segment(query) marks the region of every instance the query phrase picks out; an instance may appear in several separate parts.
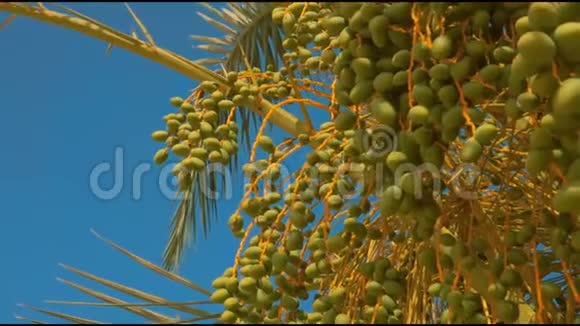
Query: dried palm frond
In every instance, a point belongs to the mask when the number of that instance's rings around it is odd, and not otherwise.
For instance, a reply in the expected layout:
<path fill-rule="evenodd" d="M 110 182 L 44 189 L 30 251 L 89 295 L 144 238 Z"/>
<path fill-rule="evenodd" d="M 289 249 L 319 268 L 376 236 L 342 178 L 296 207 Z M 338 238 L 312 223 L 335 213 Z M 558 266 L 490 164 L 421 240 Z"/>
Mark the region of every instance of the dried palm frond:
<path fill-rule="evenodd" d="M 46 303 L 101 308 L 120 308 L 151 323 L 166 323 L 179 324 L 205 320 L 213 321 L 220 316 L 194 306 L 212 304 L 209 299 L 210 292 L 202 287 L 174 273 L 168 271 L 136 255 L 107 239 L 102 237 L 93 231 L 96 236 L 116 250 L 157 274 L 176 283 L 186 286 L 194 292 L 201 295 L 202 300 L 182 302 L 163 298 L 147 292 L 94 275 L 76 268 L 61 264 L 63 268 L 76 275 L 127 296 L 140 300 L 140 302 L 131 303 L 109 294 L 83 286 L 71 281 L 63 279 L 57 279 L 67 285 L 96 299 L 96 302 L 86 302 L 55 300 L 50 300 Z M 87 318 L 34 307 L 26 305 L 19 305 L 23 308 L 29 309 L 41 314 L 72 323 L 85 324 L 99 324 L 108 323 Z M 48 322 L 17 315 L 15 318 L 38 324 L 44 324 Z M 180 315 L 179 319 L 153 310 L 150 308 L 162 308 L 166 311 L 171 311 L 173 316 Z"/>

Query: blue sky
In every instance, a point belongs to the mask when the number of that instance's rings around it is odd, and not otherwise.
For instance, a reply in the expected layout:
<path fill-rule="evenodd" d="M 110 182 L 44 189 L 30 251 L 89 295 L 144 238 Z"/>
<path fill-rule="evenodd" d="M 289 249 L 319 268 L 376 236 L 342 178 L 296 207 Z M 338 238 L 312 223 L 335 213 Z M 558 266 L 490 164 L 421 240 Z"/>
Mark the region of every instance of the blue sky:
<path fill-rule="evenodd" d="M 173 96 L 186 96 L 197 83 L 168 69 L 119 49 L 114 49 L 109 57 L 105 57 L 106 44 L 58 27 L 19 17 L 0 33 L 2 56 L 0 87 L 1 128 L 0 193 L 3 221 L 0 231 L 0 253 L 5 262 L 0 272 L 0 323 L 14 322 L 14 313 L 51 320 L 15 306 L 22 303 L 109 322 L 141 321 L 113 308 L 65 307 L 43 303 L 47 300 L 93 300 L 57 281 L 57 276 L 89 287 L 95 284 L 79 278 L 57 266 L 60 262 L 173 300 L 199 300 L 199 296 L 183 287 L 164 280 L 110 248 L 90 233 L 90 228 L 147 259 L 159 264 L 169 232 L 169 221 L 175 206 L 160 190 L 158 184 L 161 169 L 155 166 L 143 175 L 140 200 L 132 199 L 131 176 L 140 163 L 149 163 L 159 145 L 150 140 L 150 132 L 163 127 L 162 116 L 172 111 L 167 100 Z M 195 14 L 200 5 L 193 3 L 143 3 L 131 5 L 160 45 L 194 60 L 204 54 L 193 48 L 189 34 L 204 34 L 208 29 Z M 241 197 L 242 184 L 236 183 L 232 199 L 219 201 L 219 221 L 213 225 L 210 239 L 199 241 L 198 247 L 189 251 L 180 271 L 182 275 L 208 287 L 212 280 L 232 263 L 238 241 L 230 235 L 226 222 Z M 112 200 L 100 200 L 90 189 L 89 177 L 92 169 L 103 161 L 115 164 L 115 148 L 123 148 L 123 190 Z M 121 3 L 66 4 L 125 32 L 138 28 Z M 107 189 L 113 185 L 114 175 L 109 173 L 101 176 L 101 187 Z M 248 160 L 246 152 L 239 159 Z M 284 136 L 275 131 L 276 138 Z"/>

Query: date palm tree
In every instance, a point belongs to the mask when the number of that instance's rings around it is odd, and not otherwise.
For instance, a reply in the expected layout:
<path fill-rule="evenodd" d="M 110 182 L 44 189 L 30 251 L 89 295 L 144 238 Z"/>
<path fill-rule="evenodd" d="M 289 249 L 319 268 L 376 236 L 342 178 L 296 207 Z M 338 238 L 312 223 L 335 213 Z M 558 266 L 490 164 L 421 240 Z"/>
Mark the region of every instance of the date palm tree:
<path fill-rule="evenodd" d="M 291 93 L 268 101 L 267 90 L 257 87 L 255 102 L 239 102 L 236 110 L 218 112 L 219 123 L 240 122 L 241 141 L 254 159 L 257 147 L 271 154 L 271 166 L 301 146 L 313 147 L 304 168 L 294 175 L 295 189 L 274 216 L 277 222 L 288 209 L 291 213 L 286 225 L 279 225 L 286 248 L 270 248 L 271 264 L 288 251 L 298 253 L 291 258 L 302 259 L 306 249 L 326 255 L 323 261 L 305 261 L 293 270 L 283 270 L 292 282 L 281 296 L 290 318 L 297 318 L 295 297 L 306 299 L 308 290 L 321 289 L 319 310 L 302 319 L 350 324 L 351 318 L 339 301 L 350 300 L 353 310 L 364 306 L 367 321 L 435 323 L 454 318 L 453 311 L 477 311 L 477 322 L 515 321 L 519 323 L 568 321 L 577 320 L 578 276 L 575 264 L 578 254 L 561 245 L 555 255 L 544 247 L 576 241 L 563 230 L 577 233 L 577 214 L 562 214 L 556 223 L 553 201 L 566 177 L 554 165 L 542 176 L 545 188 L 539 189 L 537 176 L 548 166 L 535 167 L 541 159 L 519 149 L 531 139 L 541 138 L 536 129 L 542 114 L 522 115 L 521 107 L 532 102 L 530 94 L 544 90 L 544 83 L 521 90 L 522 98 L 511 98 L 498 88 L 501 72 L 508 71 L 505 89 L 522 87 L 510 79 L 518 58 L 514 49 L 526 48 L 515 40 L 530 29 L 556 28 L 549 20 L 532 18 L 549 16 L 562 25 L 579 20 L 580 10 L 576 5 L 526 4 L 491 4 L 339 3 L 327 6 L 320 3 L 229 3 L 218 6 L 203 3 L 204 12 L 198 14 L 208 24 L 224 33 L 224 37 L 191 36 L 209 57 L 194 61 L 157 46 L 144 24 L 127 5 L 142 35 L 123 33 L 62 5 L 59 11 L 48 9 L 44 4 L 0 3 L 0 10 L 12 14 L 1 26 L 6 27 L 15 16 L 24 16 L 75 31 L 146 58 L 201 83 L 188 99 L 171 99 L 178 104 L 202 101 L 204 93 L 234 94 L 237 88 L 233 81 L 241 74 L 257 86 L 259 77 L 284 72 L 292 82 Z M 416 80 L 431 80 L 427 88 L 442 89 L 429 66 L 438 60 L 451 70 L 442 80 L 453 80 L 453 104 L 440 120 L 457 120 L 466 129 L 453 128 L 441 158 L 438 166 L 459 168 L 462 161 L 482 162 L 489 183 L 477 189 L 486 196 L 475 200 L 452 194 L 458 181 L 463 187 L 474 187 L 457 169 L 440 176 L 445 189 L 438 198 L 420 202 L 408 201 L 408 212 L 404 212 L 403 193 L 416 186 L 405 182 L 382 189 L 379 184 L 385 180 L 367 180 L 378 171 L 348 174 L 348 180 L 366 180 L 360 202 L 342 211 L 343 197 L 331 194 L 338 183 L 348 188 L 350 183 L 332 176 L 327 195 L 317 189 L 316 193 L 325 210 L 314 232 L 302 230 L 308 219 L 304 202 L 296 199 L 300 186 L 309 187 L 298 178 L 308 175 L 307 168 L 323 162 L 333 174 L 330 155 L 338 151 L 342 161 L 373 135 L 369 126 L 399 124 L 399 135 L 424 139 L 431 147 L 432 137 L 413 133 L 430 118 L 431 110 L 417 104 L 422 92 L 415 90 Z M 225 302 L 231 291 L 216 278 L 214 293 L 174 273 L 191 237 L 195 238 L 200 224 L 206 237 L 217 212 L 216 202 L 201 195 L 201 178 L 206 178 L 212 190 L 221 186 L 217 177 L 192 171 L 191 178 L 181 179 L 181 202 L 171 222 L 172 227 L 161 268 L 102 237 L 97 236 L 118 251 L 161 276 L 190 288 L 201 299 L 189 302 L 171 301 L 65 265 L 65 270 L 143 301 L 131 304 L 115 297 L 68 281 L 62 282 L 105 303 L 55 302 L 62 304 L 120 308 L 157 323 L 190 323 L 205 320 L 236 320 L 235 308 L 213 312 L 198 306 Z M 242 240 L 233 266 L 249 267 L 240 273 L 263 282 L 262 263 L 269 242 L 248 240 L 251 228 L 256 224 L 273 234 L 275 230 L 264 227 L 259 199 L 245 197 L 228 224 Z M 383 86 L 396 80 L 408 87 L 400 105 L 407 108 L 406 118 L 387 122 L 391 108 L 378 101 L 386 91 Z M 390 170 L 410 160 L 402 148 L 412 141 L 399 139 L 396 150 L 381 158 Z M 388 42 L 404 50 L 386 54 L 378 75 L 368 57 Z M 307 106 L 327 109 L 332 120 L 318 129 L 313 127 Z M 291 139 L 276 147 L 264 133 L 267 123 L 287 133 Z M 477 56 L 480 50 L 489 62 L 490 41 L 497 64 L 489 64 L 473 72 L 474 63 L 459 56 Z M 333 68 L 325 67 L 333 81 L 317 80 L 306 67 L 323 70 L 322 56 L 332 57 Z M 43 314 L 78 323 L 95 323 L 99 321 L 28 307 Z M 310 30 L 324 29 L 318 34 L 300 35 L 295 26 L 308 23 L 309 16 L 323 16 Z M 330 235 L 330 224 L 340 215 L 347 216 L 341 235 Z M 559 61 L 545 78 L 565 79 L 575 75 L 559 70 Z M 486 155 L 477 139 L 498 138 Z M 242 213 L 254 218 L 246 230 L 236 227 Z M 458 36 L 463 49 L 453 58 L 451 35 Z M 368 154 L 359 152 L 350 164 L 374 162 Z M 296 116 L 283 107 L 288 103 L 298 104 L 301 116 Z M 476 248 L 474 237 L 487 245 L 474 250 L 459 246 L 465 241 Z M 385 293 L 380 302 L 369 294 L 375 285 Z M 152 310 L 159 306 L 186 317 L 175 317 Z M 578 207 L 562 198 L 558 207 L 573 211 Z M 272 317 L 263 313 L 257 321 L 279 321 L 279 311 Z M 307 247 L 289 245 L 293 236 L 301 243 L 309 236 Z M 324 279 L 301 285 L 297 283 L 321 275 Z M 345 293 L 347 285 L 360 292 L 351 297 Z M 487 40 L 484 30 L 497 37 L 498 42 Z M 430 228 L 421 228 L 421 219 L 432 221 Z M 503 283 L 519 283 L 509 290 L 501 289 Z M 303 62 L 291 68 L 290 62 L 298 56 Z M 242 172 L 252 174 L 254 166 L 244 165 Z M 237 276 L 235 267 L 221 278 Z M 234 155 L 230 169 L 240 170 Z M 509 217 L 497 207 L 510 206 Z M 527 26 L 519 19 L 524 16 L 533 22 Z M 347 83 L 351 71 L 353 86 L 336 85 Z M 304 47 L 313 40 L 317 45 L 309 50 Z M 463 67 L 468 80 L 461 86 Z M 469 256 L 468 251 L 479 251 L 480 257 Z M 490 93 L 497 97 L 476 102 Z M 362 214 L 369 214 L 363 222 L 355 220 Z M 250 138 L 251 129 L 258 129 L 255 139 Z M 280 289 L 286 279 L 275 278 Z M 439 142 L 429 153 L 441 151 Z M 375 45 L 364 48 L 364 38 Z M 258 188 L 253 182 L 246 195 Z M 346 147 L 338 140 L 350 138 Z M 372 101 L 369 107 L 358 97 Z M 467 32 L 469 25 L 480 32 Z M 494 70 L 491 78 L 483 69 Z M 242 297 L 252 301 L 259 295 Z M 440 35 L 432 42 L 432 32 Z M 488 126 L 492 119 L 498 128 Z"/>

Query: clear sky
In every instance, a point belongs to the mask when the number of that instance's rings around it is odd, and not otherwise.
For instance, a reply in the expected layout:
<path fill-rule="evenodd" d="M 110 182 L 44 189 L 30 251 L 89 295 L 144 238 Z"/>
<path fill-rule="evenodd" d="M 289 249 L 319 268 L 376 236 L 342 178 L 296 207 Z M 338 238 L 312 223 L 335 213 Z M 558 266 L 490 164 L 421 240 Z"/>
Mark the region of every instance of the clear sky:
<path fill-rule="evenodd" d="M 115 308 L 66 307 L 45 303 L 44 300 L 94 300 L 57 281 L 58 277 L 101 289 L 98 285 L 77 277 L 58 266 L 60 262 L 174 300 L 200 300 L 199 296 L 186 288 L 164 280 L 109 247 L 90 233 L 90 228 L 130 250 L 156 263 L 161 263 L 161 255 L 169 234 L 169 221 L 175 206 L 163 193 L 158 185 L 161 169 L 155 166 L 142 177 L 141 199 L 135 199 L 132 190 L 132 174 L 141 163 L 149 163 L 159 145 L 150 140 L 150 132 L 163 127 L 162 116 L 172 111 L 167 100 L 173 96 L 186 96 L 197 83 L 170 70 L 120 49 L 114 49 L 109 57 L 105 57 L 106 44 L 58 27 L 20 17 L 0 32 L 0 122 L 1 126 L 0 195 L 3 222 L 0 228 L 0 255 L 5 262 L 0 270 L 0 323 L 15 322 L 14 313 L 46 320 L 52 319 L 15 306 L 22 303 L 109 322 L 141 321 Z M 194 13 L 201 8 L 196 3 L 142 3 L 131 5 L 149 29 L 158 44 L 192 59 L 199 58 L 203 53 L 193 48 L 189 35 L 206 33 L 209 29 Z M 209 288 L 211 281 L 232 263 L 238 241 L 230 235 L 226 223 L 240 198 L 242 186 L 237 182 L 231 199 L 219 201 L 219 222 L 214 222 L 210 239 L 200 241 L 197 249 L 190 250 L 180 271 L 182 275 Z M 122 190 L 112 200 L 100 200 L 91 190 L 89 178 L 92 170 L 101 162 L 122 165 Z M 124 6 L 119 3 L 65 4 L 127 33 L 137 28 Z M 110 171 L 101 177 L 101 187 L 106 190 L 113 185 L 115 176 Z M 115 157 L 115 148 L 122 148 L 123 161 Z M 239 159 L 248 160 L 246 152 Z M 0 20 L 8 15 L 1 13 Z M 276 137 L 284 136 L 276 131 Z"/>

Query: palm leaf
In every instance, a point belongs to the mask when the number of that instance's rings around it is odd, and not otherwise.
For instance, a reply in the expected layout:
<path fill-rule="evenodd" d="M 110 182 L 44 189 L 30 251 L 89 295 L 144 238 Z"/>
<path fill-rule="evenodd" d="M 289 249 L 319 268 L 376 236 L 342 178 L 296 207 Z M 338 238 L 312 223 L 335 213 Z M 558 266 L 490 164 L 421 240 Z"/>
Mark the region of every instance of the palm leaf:
<path fill-rule="evenodd" d="M 41 313 L 67 321 L 74 323 L 83 324 L 102 324 L 104 323 L 100 322 L 80 317 L 60 313 L 42 309 L 22 304 L 18 306 L 20 306 L 24 308 L 30 309 Z M 38 322 L 41 323 L 43 322 Z"/>
<path fill-rule="evenodd" d="M 141 30 L 144 35 L 151 45 L 155 45 L 155 43 L 152 37 L 147 29 L 138 17 L 133 11 L 127 2 L 125 5 L 127 8 L 132 17 L 135 21 Z"/>
<path fill-rule="evenodd" d="M 31 324 L 48 324 L 48 323 L 43 321 L 32 319 L 27 318 L 19 315 L 15 315 L 14 317 L 19 320 L 25 321 Z"/>
<path fill-rule="evenodd" d="M 226 34 L 221 38 L 196 35 L 191 36 L 195 41 L 205 42 L 196 46 L 196 47 L 207 51 L 224 55 L 219 58 L 221 62 L 228 71 L 232 70 L 245 69 L 243 52 L 247 54 L 252 65 L 258 67 L 264 67 L 269 64 L 276 67 L 281 63 L 283 51 L 280 37 L 281 28 L 272 22 L 271 14 L 276 4 L 271 2 L 246 2 L 244 3 L 229 3 L 220 9 L 208 3 L 200 3 L 207 12 L 198 12 L 199 16 L 207 23 Z M 254 42 L 256 35 L 262 35 L 260 42 Z M 206 58 L 196 61 L 202 64 L 206 64 Z M 248 55 L 254 51 L 255 55 Z M 265 55 L 261 57 L 260 53 Z"/>
<path fill-rule="evenodd" d="M 227 5 L 220 4 L 220 8 L 209 3 L 201 3 L 206 12 L 198 12 L 199 16 L 207 23 L 225 34 L 220 38 L 201 35 L 191 35 L 192 40 L 200 42 L 196 47 L 208 52 L 211 56 L 194 61 L 205 66 L 214 66 L 220 64 L 228 71 L 239 71 L 247 68 L 245 62 L 248 61 L 252 67 L 265 68 L 268 64 L 276 68 L 280 65 L 284 51 L 282 47 L 282 28 L 272 22 L 271 14 L 276 4 L 271 2 L 244 2 L 242 3 L 227 3 Z M 241 110 L 239 116 L 241 128 L 241 140 L 247 150 L 251 148 L 250 136 L 252 128 L 256 127 L 261 121 L 260 116 L 248 110 Z M 226 116 L 221 117 L 224 121 Z"/>
<path fill-rule="evenodd" d="M 64 305 L 79 305 L 98 308 L 119 308 L 153 323 L 188 323 L 205 320 L 214 320 L 220 316 L 192 306 L 211 303 L 208 299 L 210 292 L 197 285 L 134 254 L 114 243 L 100 236 L 93 231 L 97 237 L 125 255 L 159 275 L 172 281 L 187 286 L 197 292 L 201 292 L 205 300 L 182 302 L 171 300 L 103 278 L 76 268 L 61 264 L 64 269 L 87 280 L 92 281 L 104 287 L 142 301 L 138 303 L 131 303 L 109 294 L 63 279 L 57 279 L 65 284 L 101 302 L 48 301 L 50 303 Z M 100 324 L 105 322 L 34 307 L 26 305 L 18 305 L 24 308 L 29 309 L 38 313 L 73 323 L 84 324 Z M 183 317 L 177 318 L 156 312 L 144 307 L 161 307 L 174 311 L 174 315 L 183 314 Z M 16 318 L 38 324 L 44 324 L 45 322 L 23 316 L 17 315 Z"/>
<path fill-rule="evenodd" d="M 0 23 L 0 30 L 4 28 L 10 24 L 16 17 L 17 16 L 13 14 L 9 16 Z"/>
<path fill-rule="evenodd" d="M 143 266 L 164 277 L 172 281 L 179 283 L 192 289 L 206 296 L 212 295 L 210 291 L 180 276 L 174 273 L 168 271 L 136 255 L 107 239 L 101 236 L 93 230 L 91 231 L 95 236 L 115 249 Z"/>
<path fill-rule="evenodd" d="M 221 178 L 221 184 L 218 183 L 219 175 L 224 173 L 224 167 L 220 164 L 209 164 L 204 171 L 191 173 L 188 183 L 191 185 L 180 193 L 181 199 L 180 203 L 171 221 L 171 231 L 169 240 L 163 255 L 164 261 L 163 266 L 168 269 L 173 269 L 177 268 L 183 254 L 185 248 L 189 245 L 192 234 L 196 241 L 198 213 L 204 234 L 207 238 L 211 224 L 211 219 L 217 215 L 217 199 L 207 192 L 226 190 L 226 186 L 232 186 L 226 184 L 227 178 Z M 230 171 L 238 171 L 234 168 L 237 163 L 237 156 L 232 156 L 231 161 L 233 162 L 229 165 Z M 221 170 L 216 172 L 216 167 Z"/>
<path fill-rule="evenodd" d="M 175 304 L 163 298 L 117 283 L 94 275 L 69 266 L 61 264 L 62 267 L 69 271 L 98 283 L 116 290 L 125 294 L 130 295 L 139 299 L 159 305 L 167 306 L 172 308 L 178 310 L 200 316 L 206 316 L 209 314 L 204 311 L 179 304 Z"/>
<path fill-rule="evenodd" d="M 247 61 L 253 67 L 265 68 L 268 64 L 278 68 L 284 52 L 282 45 L 281 27 L 273 23 L 271 15 L 276 4 L 272 3 L 245 2 L 247 3 L 229 3 L 219 8 L 209 3 L 200 3 L 206 12 L 198 12 L 199 16 L 207 23 L 225 34 L 221 38 L 202 35 L 191 35 L 193 40 L 200 42 L 196 47 L 214 55 L 194 62 L 207 66 L 221 65 L 226 71 L 238 71 L 247 67 Z M 177 265 L 182 254 L 182 250 L 187 244 L 186 225 L 191 225 L 195 228 L 195 224 L 190 222 L 196 218 L 196 210 L 194 204 L 194 198 L 198 197 L 204 234 L 207 234 L 206 225 L 209 226 L 209 219 L 206 209 L 215 210 L 215 201 L 207 199 L 199 187 L 199 182 L 194 182 L 192 188 L 183 193 L 183 202 L 179 207 L 172 221 L 172 231 L 169 242 L 164 253 L 164 266 L 170 268 Z M 261 121 L 260 116 L 246 109 L 242 109 L 236 117 L 240 123 L 241 141 L 248 151 L 252 144 L 251 138 L 252 132 Z M 238 173 L 237 154 L 229 166 L 231 172 Z M 228 113 L 224 112 L 219 115 L 220 123 L 226 122 Z M 214 185 L 218 181 L 207 173 L 208 181 Z"/>

